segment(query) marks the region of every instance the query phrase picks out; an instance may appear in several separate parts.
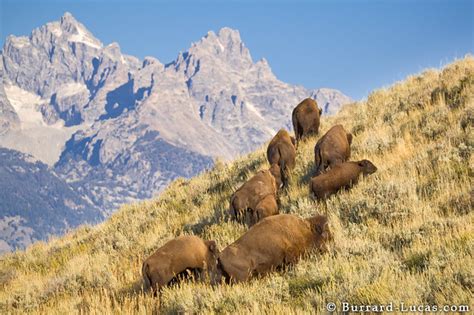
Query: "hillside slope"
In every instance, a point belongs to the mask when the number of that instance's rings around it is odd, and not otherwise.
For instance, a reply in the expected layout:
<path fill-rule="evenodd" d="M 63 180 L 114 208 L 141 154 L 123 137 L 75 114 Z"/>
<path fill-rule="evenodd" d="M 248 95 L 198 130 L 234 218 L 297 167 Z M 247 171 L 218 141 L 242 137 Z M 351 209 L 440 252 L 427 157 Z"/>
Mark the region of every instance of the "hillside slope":
<path fill-rule="evenodd" d="M 313 148 L 317 138 L 309 139 L 299 147 L 295 173 L 289 190 L 281 196 L 281 212 L 292 213 L 305 217 L 318 212 L 327 213 L 335 239 L 330 253 L 322 256 L 313 255 L 302 260 L 294 268 L 243 284 L 231 286 L 224 285 L 213 287 L 203 284 L 188 283 L 164 290 L 161 301 L 141 292 L 140 266 L 144 258 L 170 238 L 183 233 L 191 233 L 216 240 L 221 249 L 235 240 L 245 231 L 244 227 L 227 219 L 228 200 L 234 190 L 258 169 L 267 167 L 263 148 L 231 164 L 218 163 L 213 170 L 190 180 L 175 180 L 157 200 L 125 206 L 105 222 L 95 227 L 83 227 L 61 238 L 34 245 L 25 251 L 4 255 L 0 261 L 0 309 L 1 313 L 33 311 L 51 314 L 75 311 L 101 313 L 161 311 L 218 312 L 273 312 L 286 313 L 323 311 L 327 302 L 360 304 L 393 303 L 441 305 L 448 304 L 473 304 L 474 232 L 471 191 L 474 106 L 474 59 L 469 56 L 448 66 L 441 71 L 430 70 L 387 88 L 372 93 L 365 102 L 348 106 L 335 116 L 321 120 L 323 134 L 332 124 L 341 123 L 354 134 L 352 160 L 368 158 L 380 169 L 350 191 L 341 193 L 328 200 L 326 205 L 312 200 L 308 192 L 308 182 L 313 170 Z"/>

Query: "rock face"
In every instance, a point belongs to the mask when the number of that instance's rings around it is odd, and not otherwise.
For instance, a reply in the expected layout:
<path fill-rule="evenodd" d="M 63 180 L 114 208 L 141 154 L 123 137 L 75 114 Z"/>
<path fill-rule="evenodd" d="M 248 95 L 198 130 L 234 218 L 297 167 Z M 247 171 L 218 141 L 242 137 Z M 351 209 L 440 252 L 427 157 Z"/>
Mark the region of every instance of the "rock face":
<path fill-rule="evenodd" d="M 0 59 L 0 135 L 4 134 L 11 130 L 12 131 L 18 129 L 20 125 L 20 121 L 18 115 L 15 110 L 11 104 L 9 99 L 7 98 L 3 82 L 4 82 L 3 60 Z"/>
<path fill-rule="evenodd" d="M 0 90 L 0 146 L 30 154 L 47 164 L 82 195 L 88 198 L 107 215 L 123 203 L 152 197 L 172 180 L 181 176 L 190 177 L 211 166 L 214 158 L 231 159 L 236 156 L 253 150 L 268 140 L 281 127 L 291 128 L 291 112 L 294 106 L 308 96 L 315 98 L 326 113 L 334 113 L 344 104 L 352 100 L 337 90 L 325 89 L 312 90 L 278 81 L 265 59 L 254 62 L 236 30 L 224 28 L 217 33 L 210 32 L 167 65 L 152 57 L 142 60 L 122 54 L 117 43 L 105 46 L 68 12 L 58 21 L 52 22 L 34 30 L 29 37 L 8 36 L 1 53 L 0 64 L 1 81 Z M 1 209 L 0 218 L 5 210 Z"/>
<path fill-rule="evenodd" d="M 72 228 L 84 223 L 96 223 L 104 218 L 102 213 L 88 198 L 83 196 L 58 176 L 45 164 L 35 160 L 32 156 L 0 147 L 0 207 L 1 211 L 0 224 L 0 253 L 29 245 L 34 241 L 45 239 L 50 235 L 63 233 L 68 229 Z"/>

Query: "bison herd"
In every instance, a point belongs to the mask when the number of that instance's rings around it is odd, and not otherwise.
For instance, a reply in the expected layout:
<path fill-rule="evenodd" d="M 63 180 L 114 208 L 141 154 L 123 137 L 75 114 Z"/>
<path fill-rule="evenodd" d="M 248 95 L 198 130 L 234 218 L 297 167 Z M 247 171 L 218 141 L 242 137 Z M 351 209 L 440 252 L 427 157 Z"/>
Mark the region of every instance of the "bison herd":
<path fill-rule="evenodd" d="M 229 215 L 234 220 L 245 224 L 250 228 L 240 238 L 220 252 L 214 240 L 207 241 L 195 236 L 180 236 L 166 243 L 143 262 L 142 273 L 146 288 L 151 287 L 155 295 L 163 287 L 191 274 L 198 280 L 208 279 L 213 285 L 222 281 L 229 283 L 246 281 L 253 277 L 262 275 L 297 262 L 302 255 L 314 250 L 325 252 L 332 237 L 326 215 L 316 215 L 306 219 L 290 214 L 279 214 L 278 193 L 290 185 L 291 172 L 296 167 L 297 144 L 309 136 L 318 134 L 322 110 L 313 99 L 307 98 L 296 106 L 292 114 L 292 121 L 295 134 L 295 139 L 284 129 L 279 130 L 270 142 L 267 149 L 267 158 L 270 166 L 268 170 L 260 170 L 239 188 L 234 193 L 230 199 Z M 369 160 L 349 161 L 351 150 L 352 134 L 346 131 L 342 125 L 335 125 L 317 141 L 314 149 L 315 159 L 315 173 L 309 184 L 310 190 L 316 199 L 322 200 L 342 189 L 348 189 L 357 183 L 360 177 L 374 173 L 378 169 Z"/>

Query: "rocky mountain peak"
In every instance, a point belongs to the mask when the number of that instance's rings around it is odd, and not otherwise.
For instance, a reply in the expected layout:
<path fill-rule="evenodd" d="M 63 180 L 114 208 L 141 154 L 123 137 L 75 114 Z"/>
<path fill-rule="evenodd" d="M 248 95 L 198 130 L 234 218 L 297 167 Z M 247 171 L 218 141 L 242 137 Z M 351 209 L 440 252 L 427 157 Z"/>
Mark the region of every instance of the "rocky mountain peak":
<path fill-rule="evenodd" d="M 142 68 L 149 67 L 147 66 L 157 65 L 161 67 L 163 67 L 163 65 L 157 58 L 150 56 L 145 56 L 142 64 Z"/>
<path fill-rule="evenodd" d="M 262 58 L 254 64 L 253 69 L 256 73 L 258 78 L 261 79 L 267 78 L 270 79 L 276 79 L 275 75 L 274 75 L 268 62 L 265 58 Z"/>
<path fill-rule="evenodd" d="M 122 55 L 120 47 L 118 43 L 116 42 L 112 42 L 112 43 L 104 47 L 103 52 L 105 54 L 106 54 L 113 59 L 120 59 L 120 58 Z"/>
<path fill-rule="evenodd" d="M 252 59 L 249 51 L 241 39 L 239 31 L 224 26 L 217 34 L 210 30 L 200 41 L 193 43 L 190 49 L 185 53 L 183 55 L 206 61 L 215 62 L 215 59 L 219 60 L 224 63 L 235 68 L 245 69 L 252 65 Z"/>
<path fill-rule="evenodd" d="M 44 45 L 53 41 L 57 46 L 61 43 L 76 44 L 86 45 L 88 48 L 99 49 L 104 45 L 96 38 L 93 35 L 85 26 L 75 19 L 71 13 L 67 12 L 57 21 L 51 22 L 34 30 L 30 36 L 31 41 L 39 46 Z"/>
<path fill-rule="evenodd" d="M 240 45 L 242 42 L 239 31 L 228 27 L 224 27 L 219 30 L 219 31 L 217 36 L 222 43 L 229 44 L 233 44 Z"/>
<path fill-rule="evenodd" d="M 75 19 L 71 13 L 67 12 L 65 12 L 63 16 L 60 19 L 60 25 L 62 30 L 72 33 L 77 32 L 77 30 L 80 26 L 81 24 Z"/>

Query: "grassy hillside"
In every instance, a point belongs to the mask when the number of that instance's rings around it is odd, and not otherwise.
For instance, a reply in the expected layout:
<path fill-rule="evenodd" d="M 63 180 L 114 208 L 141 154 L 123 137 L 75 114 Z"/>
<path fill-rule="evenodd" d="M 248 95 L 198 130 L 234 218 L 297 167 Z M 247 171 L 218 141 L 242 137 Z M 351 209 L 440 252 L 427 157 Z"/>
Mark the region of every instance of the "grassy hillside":
<path fill-rule="evenodd" d="M 150 294 L 142 294 L 140 269 L 143 259 L 168 240 L 183 233 L 191 233 L 217 241 L 221 250 L 245 232 L 245 227 L 229 221 L 227 215 L 228 201 L 233 191 L 256 171 L 267 167 L 264 148 L 227 165 L 220 163 L 211 171 L 190 180 L 176 180 L 157 200 L 125 206 L 104 223 L 94 227 L 83 227 L 48 243 L 39 243 L 23 251 L 3 256 L 0 261 L 0 313 L 30 311 L 51 314 L 75 311 L 101 314 L 123 312 L 179 311 L 202 312 L 267 312 L 288 313 L 324 310 L 326 303 L 347 301 L 356 304 L 403 302 L 407 304 L 473 304 L 474 276 L 474 215 L 472 209 L 474 90 L 474 58 L 469 56 L 440 70 L 430 70 L 387 88 L 372 93 L 365 102 L 346 106 L 336 117 L 322 117 L 322 133 L 326 132 L 333 124 L 341 123 L 354 134 L 352 160 L 368 158 L 380 169 L 350 191 L 335 195 L 324 204 L 310 199 L 308 183 L 313 171 L 313 148 L 317 138 L 309 139 L 299 147 L 297 165 L 290 189 L 281 196 L 281 211 L 306 217 L 318 212 L 328 214 L 335 239 L 330 254 L 308 256 L 293 268 L 245 284 L 216 286 L 194 283 L 187 283 L 164 290 L 161 302 Z"/>

